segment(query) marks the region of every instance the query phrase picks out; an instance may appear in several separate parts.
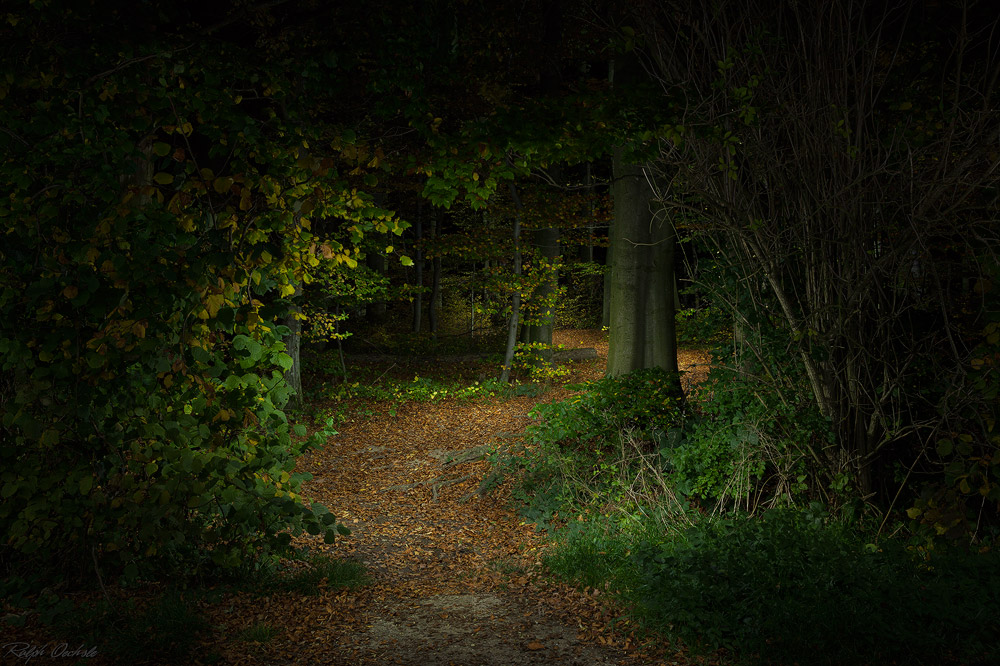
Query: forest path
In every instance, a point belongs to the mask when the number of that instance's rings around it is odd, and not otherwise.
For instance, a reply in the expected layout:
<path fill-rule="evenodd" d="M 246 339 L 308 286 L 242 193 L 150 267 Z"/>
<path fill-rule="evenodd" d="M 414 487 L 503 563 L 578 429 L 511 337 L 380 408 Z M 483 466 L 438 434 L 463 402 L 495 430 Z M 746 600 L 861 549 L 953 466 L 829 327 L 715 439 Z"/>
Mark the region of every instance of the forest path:
<path fill-rule="evenodd" d="M 505 437 L 521 432 L 530 421 L 528 413 L 536 404 L 565 398 L 570 392 L 555 386 L 538 398 L 523 396 L 506 399 L 404 403 L 391 415 L 387 406 L 373 415 L 344 425 L 324 448 L 301 459 L 299 468 L 315 475 L 305 488 L 306 495 L 327 505 L 353 533 L 327 548 L 334 555 L 363 562 L 371 575 L 370 584 L 354 590 L 325 590 L 315 597 L 294 597 L 282 611 L 270 608 L 281 598 L 255 600 L 257 619 L 280 629 L 270 642 L 239 656 L 241 663 L 457 666 L 515 666 L 533 664 L 626 665 L 661 663 L 662 653 L 654 656 L 635 644 L 627 625 L 618 624 L 599 590 L 583 592 L 545 580 L 539 561 L 544 538 L 514 512 L 506 486 L 484 495 L 475 492 L 487 471 L 487 463 L 474 455 Z M 570 347 L 595 347 L 600 358 L 573 364 L 573 381 L 597 378 L 602 375 L 608 345 L 599 331 L 559 331 L 557 342 Z M 688 663 L 684 654 L 671 655 L 664 663 Z"/>

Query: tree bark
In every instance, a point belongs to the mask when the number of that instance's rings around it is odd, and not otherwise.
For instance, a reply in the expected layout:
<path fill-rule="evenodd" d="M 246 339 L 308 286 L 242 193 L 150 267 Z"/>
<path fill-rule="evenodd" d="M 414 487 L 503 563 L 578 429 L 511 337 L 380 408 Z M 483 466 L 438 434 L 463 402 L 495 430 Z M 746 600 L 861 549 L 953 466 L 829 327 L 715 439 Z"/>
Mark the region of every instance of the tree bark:
<path fill-rule="evenodd" d="M 441 258 L 439 253 L 434 256 L 432 263 L 432 288 L 428 310 L 428 319 L 429 329 L 432 335 L 436 337 L 438 329 L 438 314 L 442 299 L 441 288 Z M 431 235 L 435 240 L 439 237 L 441 220 L 439 211 L 436 211 L 432 224 Z"/>
<path fill-rule="evenodd" d="M 677 372 L 676 335 L 674 317 L 674 249 L 676 234 L 672 222 L 661 212 L 653 214 L 653 193 L 641 166 L 626 163 L 623 148 L 614 149 L 614 183 L 612 188 L 614 212 L 610 253 L 612 268 L 610 274 L 610 347 L 607 368 L 607 376 L 623 375 L 637 369 L 659 367 L 672 372 Z"/>
<path fill-rule="evenodd" d="M 366 318 L 370 323 L 379 324 L 384 323 L 386 316 L 387 306 L 385 300 L 380 300 L 368 304 L 366 308 Z M 368 267 L 380 274 L 384 275 L 387 269 L 387 260 L 385 255 L 381 252 L 369 252 L 366 256 L 365 261 Z"/>
<path fill-rule="evenodd" d="M 519 284 L 516 284 L 512 296 L 512 309 L 508 324 L 508 334 L 503 368 L 499 380 L 506 384 L 509 380 L 516 346 L 521 297 Z M 513 270 L 515 281 L 519 281 L 521 273 L 521 258 L 520 235 L 522 205 L 515 186 L 511 182 L 509 189 L 515 205 L 515 216 L 513 233 L 514 247 Z"/>
<path fill-rule="evenodd" d="M 302 326 L 300 318 L 301 308 L 296 302 L 302 293 L 301 285 L 296 285 L 292 304 L 283 324 L 289 328 L 290 332 L 284 339 L 286 353 L 292 358 L 292 365 L 284 374 L 285 381 L 293 392 L 289 399 L 288 406 L 296 410 L 301 409 L 304 405 L 302 390 L 301 363 L 301 332 Z"/>
<path fill-rule="evenodd" d="M 413 302 L 412 329 L 413 333 L 419 334 L 422 327 L 423 293 L 423 278 L 424 260 L 422 247 L 423 233 L 423 216 L 422 205 L 418 205 L 418 211 L 414 227 L 416 240 L 415 261 L 415 278 L 416 290 Z"/>

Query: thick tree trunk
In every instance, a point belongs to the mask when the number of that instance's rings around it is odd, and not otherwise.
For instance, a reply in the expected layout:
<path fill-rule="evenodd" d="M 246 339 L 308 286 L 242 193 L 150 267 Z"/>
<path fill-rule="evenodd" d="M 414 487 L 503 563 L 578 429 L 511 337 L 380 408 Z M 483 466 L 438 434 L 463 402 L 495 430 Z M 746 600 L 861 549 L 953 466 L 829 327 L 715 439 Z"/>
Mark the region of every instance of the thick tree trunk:
<path fill-rule="evenodd" d="M 607 368 L 608 376 L 622 375 L 637 369 L 659 367 L 672 372 L 677 372 L 676 335 L 674 317 L 674 259 L 675 231 L 672 223 L 661 214 L 654 215 L 651 209 L 653 193 L 640 166 L 624 163 L 622 148 L 614 150 L 614 184 L 612 189 L 614 210 L 610 252 L 612 267 L 610 277 L 610 347 Z"/>

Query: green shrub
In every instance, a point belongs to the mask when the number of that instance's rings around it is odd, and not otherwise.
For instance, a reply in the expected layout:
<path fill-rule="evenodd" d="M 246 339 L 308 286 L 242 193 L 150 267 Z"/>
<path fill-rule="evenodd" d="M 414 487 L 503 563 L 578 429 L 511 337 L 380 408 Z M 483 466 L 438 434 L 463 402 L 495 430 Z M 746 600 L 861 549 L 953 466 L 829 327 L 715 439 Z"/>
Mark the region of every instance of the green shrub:
<path fill-rule="evenodd" d="M 571 388 L 582 389 L 580 393 L 565 401 L 538 405 L 530 413 L 541 421 L 529 427 L 526 432 L 527 439 L 537 444 L 557 445 L 563 448 L 595 447 L 600 448 L 617 441 L 621 433 L 629 432 L 640 438 L 651 441 L 655 434 L 665 432 L 680 425 L 683 418 L 683 396 L 680 392 L 676 374 L 657 368 L 638 370 L 622 376 L 604 378 Z"/>
<path fill-rule="evenodd" d="M 683 638 L 689 644 L 732 649 L 745 661 L 755 663 L 815 663 L 848 664 L 883 663 L 893 659 L 919 663 L 939 663 L 950 655 L 973 660 L 1000 654 L 994 620 L 1000 616 L 1000 569 L 997 554 L 977 555 L 953 552 L 922 563 L 899 543 L 889 542 L 878 548 L 865 544 L 845 528 L 804 519 L 801 513 L 772 509 L 761 516 L 705 521 L 690 528 L 678 539 L 638 547 L 634 557 L 643 581 L 638 591 L 642 616 L 650 623 Z"/>
<path fill-rule="evenodd" d="M 679 343 L 692 346 L 715 345 L 726 341 L 731 334 L 731 317 L 718 307 L 708 306 L 709 307 L 683 309 L 676 312 L 675 318 L 677 339 Z"/>
<path fill-rule="evenodd" d="M 816 465 L 817 453 L 833 439 L 829 423 L 820 415 L 813 402 L 789 400 L 776 390 L 768 390 L 750 382 L 734 371 L 721 367 L 713 369 L 708 382 L 702 386 L 697 415 L 687 420 L 683 431 L 667 431 L 658 438 L 659 450 L 665 466 L 671 473 L 679 494 L 713 501 L 720 505 L 748 508 L 762 503 L 766 506 L 800 504 L 826 492 L 831 482 Z"/>

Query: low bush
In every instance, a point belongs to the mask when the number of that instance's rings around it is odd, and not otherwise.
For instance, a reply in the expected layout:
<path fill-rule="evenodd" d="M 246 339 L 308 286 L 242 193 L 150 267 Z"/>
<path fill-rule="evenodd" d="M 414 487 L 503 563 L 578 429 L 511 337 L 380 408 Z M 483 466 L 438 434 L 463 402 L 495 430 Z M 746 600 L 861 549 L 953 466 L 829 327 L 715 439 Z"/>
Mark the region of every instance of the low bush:
<path fill-rule="evenodd" d="M 759 516 L 703 521 L 685 530 L 680 537 L 640 546 L 633 555 L 642 582 L 634 594 L 645 621 L 695 645 L 730 648 L 746 663 L 794 663 L 864 664 L 903 660 L 912 663 L 942 663 L 951 658 L 975 661 L 1000 655 L 994 619 L 1000 616 L 1000 569 L 997 554 L 983 555 L 952 551 L 922 561 L 897 541 L 870 546 L 845 527 L 807 520 L 800 512 L 772 509 Z"/>
<path fill-rule="evenodd" d="M 615 448 L 621 433 L 627 432 L 638 438 L 651 443 L 655 435 L 679 427 L 683 419 L 683 395 L 680 391 L 676 374 L 656 368 L 635 371 L 627 375 L 604 378 L 571 388 L 582 389 L 580 393 L 564 402 L 540 404 L 531 412 L 540 422 L 529 427 L 526 432 L 527 439 L 536 444 L 557 446 L 561 448 Z"/>

